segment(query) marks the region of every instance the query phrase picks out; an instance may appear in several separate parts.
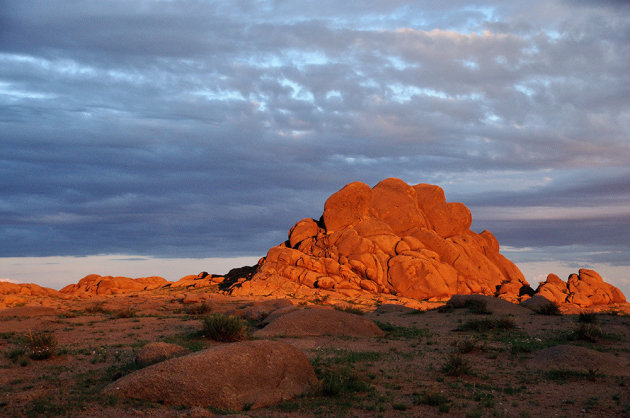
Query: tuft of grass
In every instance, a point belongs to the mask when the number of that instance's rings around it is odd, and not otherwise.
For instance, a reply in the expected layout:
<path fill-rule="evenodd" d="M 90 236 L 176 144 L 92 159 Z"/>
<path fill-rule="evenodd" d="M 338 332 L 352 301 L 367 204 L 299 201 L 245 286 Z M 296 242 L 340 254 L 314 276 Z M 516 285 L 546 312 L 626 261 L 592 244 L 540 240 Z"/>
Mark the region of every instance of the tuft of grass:
<path fill-rule="evenodd" d="M 247 338 L 248 325 L 242 318 L 231 315 L 227 315 L 218 313 L 216 314 L 211 314 L 203 318 L 203 325 L 202 332 L 205 337 L 216 341 L 225 342 L 230 342 L 239 341 Z"/>
<path fill-rule="evenodd" d="M 104 302 L 100 301 L 102 302 L 96 302 L 86 307 L 85 310 L 86 313 L 94 314 L 97 313 L 107 314 L 110 312 L 105 309 L 104 308 Z"/>
<path fill-rule="evenodd" d="M 580 325 L 575 329 L 571 335 L 572 338 L 575 339 L 592 342 L 596 342 L 605 335 L 604 333 L 599 325 L 591 323 L 580 323 Z"/>
<path fill-rule="evenodd" d="M 359 315 L 364 315 L 365 312 L 359 308 L 350 306 L 342 307 L 337 307 L 336 305 L 335 309 L 343 312 Z"/>
<path fill-rule="evenodd" d="M 320 372 L 321 388 L 323 395 L 331 397 L 358 392 L 366 392 L 370 389 L 370 385 L 364 380 L 354 371 L 346 366 L 342 368 L 331 368 Z"/>
<path fill-rule="evenodd" d="M 466 353 L 470 353 L 474 351 L 478 348 L 477 345 L 478 340 L 470 338 L 466 338 L 465 340 L 460 341 L 457 343 L 457 347 L 460 353 L 464 354 Z"/>
<path fill-rule="evenodd" d="M 578 322 L 580 323 L 595 324 L 599 322 L 599 319 L 596 313 L 592 312 L 580 312 L 578 316 Z"/>
<path fill-rule="evenodd" d="M 189 315 L 195 316 L 209 314 L 212 310 L 212 306 L 204 300 L 201 304 L 197 304 L 188 306 L 184 308 L 184 312 Z"/>
<path fill-rule="evenodd" d="M 406 327 L 394 325 L 387 322 L 383 322 L 375 321 L 378 327 L 382 330 L 386 332 L 388 337 L 394 339 L 400 339 L 404 338 L 406 339 L 427 337 L 431 335 L 431 331 L 427 329 L 414 327 Z"/>
<path fill-rule="evenodd" d="M 560 315 L 561 313 L 557 305 L 551 302 L 548 303 L 543 305 L 539 308 L 535 312 L 542 315 Z"/>
<path fill-rule="evenodd" d="M 484 332 L 492 330 L 508 330 L 515 329 L 516 325 L 514 319 L 509 317 L 504 317 L 497 319 L 487 319 L 471 320 L 464 323 L 459 326 L 456 330 L 463 331 L 471 331 Z"/>
<path fill-rule="evenodd" d="M 126 308 L 119 310 L 115 311 L 112 315 L 116 318 L 131 318 L 136 316 L 136 311 L 134 308 L 130 307 L 126 307 Z"/>
<path fill-rule="evenodd" d="M 594 381 L 603 375 L 598 370 L 594 369 L 590 369 L 587 371 L 582 371 L 563 369 L 553 369 L 546 371 L 543 375 L 546 379 L 554 381 L 558 383 L 565 383 L 569 380 L 589 380 Z"/>
<path fill-rule="evenodd" d="M 469 375 L 473 374 L 472 368 L 469 362 L 459 354 L 450 354 L 444 364 L 442 365 L 441 370 L 443 373 L 449 376 L 456 376 Z"/>
<path fill-rule="evenodd" d="M 26 333 L 25 339 L 26 351 L 31 359 L 36 360 L 41 360 L 49 358 L 53 355 L 57 344 L 57 340 L 53 334 L 40 331 L 33 332 L 30 330 Z"/>
<path fill-rule="evenodd" d="M 492 314 L 492 311 L 488 310 L 487 303 L 485 300 L 480 300 L 470 299 L 465 302 L 464 307 L 468 309 L 469 312 L 474 314 L 487 315 Z"/>
<path fill-rule="evenodd" d="M 449 412 L 451 402 L 447 395 L 442 393 L 425 391 L 421 393 L 414 395 L 414 404 L 421 405 L 438 406 L 440 412 L 444 413 Z"/>
<path fill-rule="evenodd" d="M 26 351 L 24 347 L 18 347 L 9 350 L 5 352 L 5 357 L 9 359 L 12 363 L 17 363 L 20 358 L 26 354 Z"/>

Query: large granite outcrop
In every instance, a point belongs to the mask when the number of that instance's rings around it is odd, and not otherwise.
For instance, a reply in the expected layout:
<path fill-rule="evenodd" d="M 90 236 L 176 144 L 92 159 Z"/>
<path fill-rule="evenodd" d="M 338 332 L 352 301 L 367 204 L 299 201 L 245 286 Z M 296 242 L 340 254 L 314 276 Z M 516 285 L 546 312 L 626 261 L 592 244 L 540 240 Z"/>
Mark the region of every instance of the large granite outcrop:
<path fill-rule="evenodd" d="M 398 179 L 390 178 L 382 181 L 372 188 L 361 182 L 352 182 L 328 198 L 321 220 L 303 219 L 291 228 L 287 241 L 270 249 L 266 257 L 259 262 L 258 271 L 250 279 L 233 285 L 230 292 L 239 295 L 268 295 L 300 297 L 316 296 L 326 298 L 360 301 L 385 297 L 412 300 L 445 300 L 456 294 L 486 294 L 517 302 L 522 295 L 534 293 L 519 269 L 499 252 L 499 245 L 495 237 L 487 230 L 479 234 L 470 230 L 472 218 L 469 209 L 461 203 L 447 202 L 442 188 L 427 184 L 411 186 Z"/>

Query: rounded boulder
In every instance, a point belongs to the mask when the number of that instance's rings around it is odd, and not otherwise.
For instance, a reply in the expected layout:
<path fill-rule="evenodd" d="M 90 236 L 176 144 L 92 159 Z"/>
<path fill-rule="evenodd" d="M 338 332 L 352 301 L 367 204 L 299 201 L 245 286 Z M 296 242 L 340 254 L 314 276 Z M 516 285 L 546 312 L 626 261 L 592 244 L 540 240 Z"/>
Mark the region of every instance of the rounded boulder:
<path fill-rule="evenodd" d="M 125 376 L 107 386 L 104 390 L 105 394 L 162 403 L 166 405 L 191 407 L 208 407 L 233 410 L 253 409 L 268 406 L 294 397 L 312 390 L 318 382 L 312 367 L 302 351 L 286 343 L 275 341 L 246 341 L 221 345 L 181 357 L 159 363 Z"/>

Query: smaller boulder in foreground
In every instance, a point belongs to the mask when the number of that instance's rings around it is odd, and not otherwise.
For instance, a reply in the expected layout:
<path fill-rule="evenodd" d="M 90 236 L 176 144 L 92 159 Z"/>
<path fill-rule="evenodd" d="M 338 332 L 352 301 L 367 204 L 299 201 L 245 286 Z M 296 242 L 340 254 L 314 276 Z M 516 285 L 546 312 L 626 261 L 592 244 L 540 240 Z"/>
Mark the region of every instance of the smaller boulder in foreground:
<path fill-rule="evenodd" d="M 363 316 L 331 309 L 319 308 L 312 308 L 293 311 L 278 317 L 264 328 L 255 332 L 254 337 L 261 338 L 279 336 L 321 336 L 325 335 L 336 336 L 375 337 L 383 336 L 384 332 L 371 320 Z"/>
<path fill-rule="evenodd" d="M 263 407 L 287 400 L 314 389 L 318 382 L 313 369 L 304 353 L 291 345 L 282 342 L 281 341 L 247 341 L 221 345 L 205 350 L 159 363 L 125 376 L 107 386 L 104 390 L 105 394 L 162 403 L 166 405 L 192 407 L 208 407 L 238 411 Z"/>

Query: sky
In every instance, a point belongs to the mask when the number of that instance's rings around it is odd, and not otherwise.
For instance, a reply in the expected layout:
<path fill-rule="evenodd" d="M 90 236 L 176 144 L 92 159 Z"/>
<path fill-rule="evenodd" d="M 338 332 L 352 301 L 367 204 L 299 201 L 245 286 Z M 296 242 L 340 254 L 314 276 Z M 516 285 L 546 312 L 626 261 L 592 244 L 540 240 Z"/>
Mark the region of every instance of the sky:
<path fill-rule="evenodd" d="M 398 177 L 410 184 L 429 183 L 443 186 L 448 201 L 462 201 L 472 210 L 474 231 L 491 230 L 502 244 L 502 253 L 515 262 L 534 286 L 552 272 L 565 278 L 580 268 L 593 268 L 630 297 L 630 8 L 625 0 L 429 1 L 367 0 L 362 2 L 110 0 L 96 1 L 1 0 L 0 5 L 0 278 L 58 288 L 91 273 L 137 276 L 160 275 L 171 280 L 203 270 L 221 274 L 233 267 L 255 263 L 269 248 L 285 240 L 290 227 L 301 218 L 320 218 L 326 198 L 349 182 L 362 181 L 372 186 L 387 177 Z"/>

